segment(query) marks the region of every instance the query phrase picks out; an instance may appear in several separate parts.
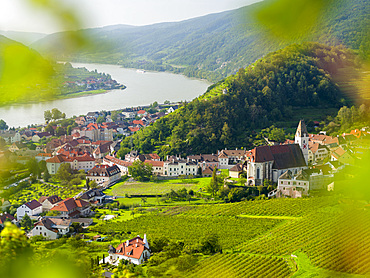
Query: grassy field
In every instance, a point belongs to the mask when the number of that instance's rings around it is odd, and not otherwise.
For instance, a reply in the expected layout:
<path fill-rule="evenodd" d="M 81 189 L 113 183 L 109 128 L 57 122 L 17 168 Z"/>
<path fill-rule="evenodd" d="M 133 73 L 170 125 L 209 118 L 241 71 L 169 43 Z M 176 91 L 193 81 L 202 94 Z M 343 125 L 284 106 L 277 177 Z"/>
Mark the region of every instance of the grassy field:
<path fill-rule="evenodd" d="M 192 189 L 195 192 L 201 189 L 206 187 L 209 183 L 211 178 L 198 178 L 194 179 L 184 179 L 164 180 L 153 182 L 129 182 L 127 181 L 118 183 L 103 192 L 107 195 L 119 196 L 134 195 L 161 195 L 169 192 L 172 190 L 178 190 L 184 188 L 188 190 Z"/>

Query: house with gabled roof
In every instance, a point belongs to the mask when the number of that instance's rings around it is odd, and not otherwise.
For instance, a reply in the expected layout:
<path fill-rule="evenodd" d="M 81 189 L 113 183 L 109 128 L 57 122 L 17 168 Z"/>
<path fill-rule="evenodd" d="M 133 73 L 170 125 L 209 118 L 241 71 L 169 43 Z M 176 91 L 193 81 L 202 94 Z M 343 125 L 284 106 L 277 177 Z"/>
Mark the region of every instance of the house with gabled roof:
<path fill-rule="evenodd" d="M 332 161 L 338 161 L 343 164 L 347 164 L 353 165 L 356 159 L 356 157 L 349 151 L 344 150 L 342 147 L 338 147 L 332 151 L 330 159 Z"/>
<path fill-rule="evenodd" d="M 278 197 L 282 197 L 287 196 L 293 198 L 299 198 L 305 196 L 309 194 L 310 185 L 309 187 L 309 176 L 304 170 L 300 170 L 295 176 L 292 172 L 293 171 L 288 170 L 281 175 L 278 180 L 277 194 L 275 195 Z"/>
<path fill-rule="evenodd" d="M 79 198 L 87 202 L 93 203 L 97 202 L 96 203 L 100 204 L 104 203 L 104 202 L 106 195 L 99 189 L 90 189 L 82 194 Z"/>
<path fill-rule="evenodd" d="M 44 196 L 40 197 L 38 201 L 42 204 L 42 210 L 45 211 L 49 211 L 60 202 L 63 200 L 59 197 L 60 196 L 54 195 L 52 196 L 48 196 L 50 197 Z"/>
<path fill-rule="evenodd" d="M 5 220 L 6 221 L 8 221 L 14 223 L 17 221 L 15 219 L 11 214 L 7 213 L 1 213 L 0 216 L 0 227 L 4 227 Z"/>
<path fill-rule="evenodd" d="M 17 209 L 17 221 L 18 221 L 22 220 L 25 215 L 32 216 L 38 215 L 42 213 L 42 206 L 38 201 L 34 200 L 27 202 L 19 207 Z"/>
<path fill-rule="evenodd" d="M 39 221 L 35 223 L 33 229 L 30 231 L 29 236 L 34 236 L 41 235 L 46 238 L 48 239 L 52 239 L 53 240 L 68 233 L 72 222 L 71 221 L 70 219 L 61 218 L 57 217 L 42 217 Z"/>
<path fill-rule="evenodd" d="M 91 181 L 95 180 L 97 184 L 99 184 L 105 186 L 109 185 L 121 179 L 121 172 L 117 165 L 110 166 L 106 165 L 96 165 L 93 169 L 89 170 L 87 176 L 85 177 Z"/>
<path fill-rule="evenodd" d="M 146 237 L 146 234 L 144 234 L 144 239 L 139 236 L 139 235 L 132 239 L 128 240 L 125 242 L 121 243 L 115 248 L 112 246 L 110 246 L 108 251 L 109 255 L 105 258 L 105 262 L 116 265 L 118 265 L 119 261 L 123 259 L 131 263 L 138 265 L 143 263 L 150 258 L 150 249 L 149 244 Z"/>
<path fill-rule="evenodd" d="M 80 216 L 87 216 L 91 213 L 90 204 L 84 200 L 71 198 L 68 198 L 58 203 L 57 205 L 50 209 L 50 211 L 55 211 L 59 212 L 61 217 L 76 218 Z"/>

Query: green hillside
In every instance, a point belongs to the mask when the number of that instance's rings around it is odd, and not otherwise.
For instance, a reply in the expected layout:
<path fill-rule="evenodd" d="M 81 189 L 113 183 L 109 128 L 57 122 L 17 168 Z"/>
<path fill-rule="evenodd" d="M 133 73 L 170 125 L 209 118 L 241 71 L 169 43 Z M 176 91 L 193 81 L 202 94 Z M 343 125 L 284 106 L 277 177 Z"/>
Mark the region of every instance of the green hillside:
<path fill-rule="evenodd" d="M 42 53 L 48 53 L 59 59 L 64 59 L 82 62 L 93 62 L 119 64 L 129 67 L 160 71 L 164 70 L 187 75 L 193 77 L 205 78 L 214 82 L 237 72 L 239 68 L 245 67 L 265 55 L 293 43 L 300 43 L 304 41 L 315 41 L 331 45 L 337 45 L 342 44 L 349 48 L 363 51 L 366 47 L 366 36 L 369 37 L 368 30 L 370 2 L 365 0 L 335 0 L 321 9 L 318 18 L 319 24 L 310 29 L 308 33 L 293 37 L 291 41 L 281 40 L 274 40 L 264 30 L 256 19 L 256 13 L 263 7 L 270 5 L 270 1 L 266 1 L 241 8 L 236 10 L 213 14 L 184 21 L 171 23 L 163 23 L 140 27 L 123 25 L 112 26 L 82 30 L 77 32 L 90 39 L 90 46 L 81 49 L 72 55 L 72 47 L 64 43 L 62 39 L 63 35 L 74 36 L 74 32 L 52 34 L 32 45 Z"/>
<path fill-rule="evenodd" d="M 185 103 L 181 108 L 156 122 L 152 125 L 138 132 L 123 142 L 123 147 L 132 147 L 144 153 L 155 151 L 162 155 L 171 154 L 210 153 L 222 148 L 251 147 L 256 135 L 254 131 L 274 124 L 280 127 L 296 127 L 299 118 L 309 110 L 306 120 L 321 120 L 320 115 L 325 118 L 332 107 L 334 111 L 350 100 L 343 95 L 336 84 L 332 82 L 331 76 L 336 74 L 338 68 L 354 65 L 354 56 L 347 50 L 321 45 L 317 43 L 305 43 L 301 45 L 292 45 L 268 55 L 245 69 L 240 69 L 239 72 L 214 85 L 210 86 L 206 93 L 189 103 Z"/>

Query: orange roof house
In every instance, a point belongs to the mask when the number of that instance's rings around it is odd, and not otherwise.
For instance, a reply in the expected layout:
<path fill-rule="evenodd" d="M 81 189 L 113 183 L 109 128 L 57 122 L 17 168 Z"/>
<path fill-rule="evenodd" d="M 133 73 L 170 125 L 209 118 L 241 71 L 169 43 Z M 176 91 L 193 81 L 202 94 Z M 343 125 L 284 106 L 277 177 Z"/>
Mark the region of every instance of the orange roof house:
<path fill-rule="evenodd" d="M 121 259 L 123 259 L 137 265 L 141 264 L 145 261 L 150 258 L 150 251 L 149 244 L 147 240 L 145 233 L 143 239 L 139 236 L 120 244 L 115 248 L 112 246 L 110 246 L 108 251 L 109 255 L 105 260 L 107 262 L 113 264 L 118 264 Z"/>

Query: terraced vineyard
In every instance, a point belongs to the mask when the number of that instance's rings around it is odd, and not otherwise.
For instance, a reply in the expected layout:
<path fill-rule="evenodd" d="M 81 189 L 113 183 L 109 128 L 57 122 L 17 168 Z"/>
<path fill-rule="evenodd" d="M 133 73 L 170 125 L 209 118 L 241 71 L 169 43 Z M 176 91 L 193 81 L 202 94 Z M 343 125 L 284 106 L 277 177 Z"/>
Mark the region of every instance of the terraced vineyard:
<path fill-rule="evenodd" d="M 282 277 L 288 277 L 296 270 L 292 268 L 292 264 L 283 258 L 263 256 L 240 254 L 217 254 L 198 263 L 187 275 L 187 277 L 197 278 L 198 277 L 202 277 L 206 278 L 211 277 L 271 277 L 277 278 Z"/>
<path fill-rule="evenodd" d="M 193 216 L 229 216 L 248 215 L 271 216 L 283 216 L 300 217 L 304 215 L 320 209 L 333 206 L 338 203 L 337 199 L 333 197 L 319 197 L 315 198 L 304 198 L 299 200 L 286 198 L 287 199 L 278 199 L 254 201 L 247 201 L 229 204 L 210 205 L 178 207 L 172 208 L 165 212 L 166 215 L 175 215 L 180 213 L 184 215 Z"/>
<path fill-rule="evenodd" d="M 91 228 L 97 232 L 105 234 L 115 230 L 127 232 L 131 232 L 131 234 L 141 234 L 146 233 L 148 238 L 163 237 L 174 241 L 181 240 L 190 245 L 199 243 L 202 238 L 210 234 L 214 234 L 218 236 L 223 249 L 237 248 L 243 242 L 272 229 L 275 226 L 284 222 L 284 221 L 276 219 L 255 219 L 228 217 L 207 217 L 185 216 L 181 215 L 177 216 L 156 215 L 147 215 L 133 219 L 128 221 L 108 223 Z"/>
<path fill-rule="evenodd" d="M 170 241 L 180 240 L 190 247 L 198 245 L 200 239 L 210 234 L 217 235 L 224 254 L 217 254 L 200 261 L 188 272 L 183 275 L 187 277 L 288 277 L 297 272 L 326 277 L 340 276 L 349 277 L 353 274 L 370 275 L 370 207 L 358 202 L 347 204 L 344 198 L 335 196 L 297 199 L 279 199 L 237 203 L 190 206 L 179 206 L 168 209 L 162 212 L 147 214 L 128 221 L 101 224 L 91 228 L 96 232 L 107 234 L 117 231 L 133 234 L 147 234 L 148 238 L 164 237 Z M 310 270 L 299 268 L 298 262 L 304 261 L 314 273 L 310 274 Z"/>

